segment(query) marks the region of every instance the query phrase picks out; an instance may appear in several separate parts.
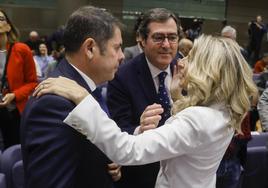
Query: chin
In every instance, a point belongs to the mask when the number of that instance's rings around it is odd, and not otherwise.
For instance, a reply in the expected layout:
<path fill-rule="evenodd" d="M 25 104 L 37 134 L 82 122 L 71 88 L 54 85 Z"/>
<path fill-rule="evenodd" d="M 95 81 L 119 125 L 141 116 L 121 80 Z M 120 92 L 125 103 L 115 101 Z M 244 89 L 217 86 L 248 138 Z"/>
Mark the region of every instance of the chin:
<path fill-rule="evenodd" d="M 110 76 L 109 79 L 106 80 L 109 81 L 113 80 L 115 75 L 114 74 Z"/>

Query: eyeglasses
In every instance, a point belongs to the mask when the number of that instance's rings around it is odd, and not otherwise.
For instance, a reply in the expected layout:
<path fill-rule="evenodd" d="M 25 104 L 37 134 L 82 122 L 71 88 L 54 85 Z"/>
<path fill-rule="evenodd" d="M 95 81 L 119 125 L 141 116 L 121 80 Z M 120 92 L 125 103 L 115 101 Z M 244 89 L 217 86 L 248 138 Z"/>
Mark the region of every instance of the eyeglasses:
<path fill-rule="evenodd" d="M 0 17 L 0 21 L 5 22 L 3 21 L 7 21 L 7 19 L 5 17 L 1 16 Z"/>
<path fill-rule="evenodd" d="M 151 37 L 153 41 L 154 42 L 160 44 L 164 42 L 167 37 L 169 43 L 177 43 L 178 41 L 178 35 L 176 34 L 168 34 L 166 35 L 162 33 L 156 33 L 151 36 Z"/>

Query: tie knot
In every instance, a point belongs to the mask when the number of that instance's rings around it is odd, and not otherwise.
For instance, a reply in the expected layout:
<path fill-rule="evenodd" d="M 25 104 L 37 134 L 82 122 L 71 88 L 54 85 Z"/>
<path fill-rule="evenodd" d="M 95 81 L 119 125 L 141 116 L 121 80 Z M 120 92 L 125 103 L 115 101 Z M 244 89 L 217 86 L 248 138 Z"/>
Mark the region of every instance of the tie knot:
<path fill-rule="evenodd" d="M 159 81 L 159 83 L 164 83 L 166 76 L 167 76 L 167 72 L 164 71 L 162 72 L 158 75 Z"/>

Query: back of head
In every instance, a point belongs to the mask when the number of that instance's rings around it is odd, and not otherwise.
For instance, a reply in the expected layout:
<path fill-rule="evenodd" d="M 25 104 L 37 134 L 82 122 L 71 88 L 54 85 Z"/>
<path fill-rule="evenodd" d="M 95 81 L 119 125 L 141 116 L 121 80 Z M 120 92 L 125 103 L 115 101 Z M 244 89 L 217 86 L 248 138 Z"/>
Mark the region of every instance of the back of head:
<path fill-rule="evenodd" d="M 175 113 L 187 107 L 196 105 L 203 106 L 208 106 L 215 103 L 220 103 L 224 104 L 230 113 L 231 118 L 230 123 L 236 130 L 240 131 L 240 124 L 245 114 L 250 109 L 250 97 L 257 92 L 255 85 L 252 79 L 252 71 L 241 54 L 239 45 L 233 40 L 222 37 L 215 37 L 202 35 L 202 36 L 195 40 L 193 47 L 188 56 L 187 61 L 188 61 L 187 66 L 188 68 L 186 76 L 187 86 L 187 96 L 183 97 L 175 103 L 173 111 Z"/>
<path fill-rule="evenodd" d="M 186 38 L 184 38 L 180 40 L 178 44 L 179 51 L 182 53 L 183 53 L 184 57 L 187 56 L 191 49 L 192 49 L 193 43 L 192 41 Z"/>
<path fill-rule="evenodd" d="M 163 23 L 167 21 L 168 19 L 173 18 L 176 23 L 178 28 L 179 28 L 178 26 L 179 22 L 176 15 L 172 12 L 164 8 L 154 8 L 149 10 L 144 13 L 142 21 L 139 28 L 140 34 L 143 39 L 147 39 L 149 31 L 148 26 L 150 23 L 154 22 Z"/>
<path fill-rule="evenodd" d="M 69 18 L 66 25 L 64 32 L 63 39 L 63 43 L 65 47 L 65 53 L 73 53 L 78 51 L 82 44 L 85 39 L 89 38 L 93 38 L 101 50 L 102 54 L 105 49 L 106 42 L 113 37 L 114 33 L 115 27 L 121 27 L 121 23 L 110 13 L 103 9 L 91 6 L 86 6 L 80 8 L 74 12 L 72 14 Z"/>
<path fill-rule="evenodd" d="M 31 31 L 29 34 L 29 38 L 32 40 L 37 40 L 39 38 L 39 34 L 35 31 Z"/>
<path fill-rule="evenodd" d="M 257 15 L 256 17 L 256 21 L 259 23 L 262 23 L 262 16 L 261 15 Z"/>
<path fill-rule="evenodd" d="M 237 37 L 236 31 L 233 27 L 229 26 L 225 26 L 222 30 L 221 32 L 221 36 L 233 39 L 234 40 L 236 40 L 236 35 Z"/>

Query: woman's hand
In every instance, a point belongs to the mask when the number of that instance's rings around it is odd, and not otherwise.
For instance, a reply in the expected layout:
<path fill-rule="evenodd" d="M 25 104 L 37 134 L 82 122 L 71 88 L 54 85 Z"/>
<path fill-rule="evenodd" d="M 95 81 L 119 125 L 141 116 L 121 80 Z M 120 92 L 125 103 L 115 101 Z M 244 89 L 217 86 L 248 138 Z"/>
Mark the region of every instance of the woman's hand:
<path fill-rule="evenodd" d="M 74 81 L 70 79 L 63 77 L 59 76 L 61 77 L 55 78 L 49 78 L 41 82 L 35 89 L 33 96 L 38 97 L 48 93 L 55 94 L 66 98 L 72 101 L 76 104 L 79 104 L 89 93 L 86 89 L 81 86 Z"/>
<path fill-rule="evenodd" d="M 0 108 L 6 107 L 7 106 L 15 99 L 15 94 L 13 93 L 7 93 L 2 99 L 2 101 L 0 103 Z"/>
<path fill-rule="evenodd" d="M 146 108 L 142 114 L 140 118 L 140 124 L 139 133 L 143 133 L 144 131 L 156 128 L 158 126 L 159 122 L 161 119 L 161 115 L 164 111 L 160 104 L 154 104 L 146 107 Z"/>

